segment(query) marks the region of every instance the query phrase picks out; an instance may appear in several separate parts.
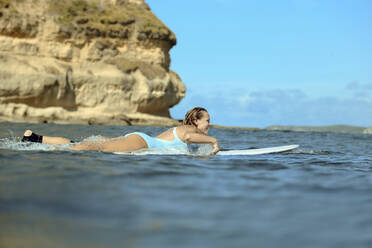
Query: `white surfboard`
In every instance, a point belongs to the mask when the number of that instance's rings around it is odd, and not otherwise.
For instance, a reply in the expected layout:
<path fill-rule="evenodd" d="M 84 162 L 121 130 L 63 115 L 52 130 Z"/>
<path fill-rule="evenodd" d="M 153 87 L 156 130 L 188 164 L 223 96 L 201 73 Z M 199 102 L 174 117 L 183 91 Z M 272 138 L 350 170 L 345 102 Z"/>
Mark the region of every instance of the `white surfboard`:
<path fill-rule="evenodd" d="M 299 147 L 299 145 L 288 145 L 286 146 L 282 146 L 265 148 L 255 149 L 232 150 L 223 151 L 219 151 L 216 155 L 228 156 L 245 155 L 258 155 L 263 154 L 278 153 L 283 152 L 290 151 Z"/>
<path fill-rule="evenodd" d="M 220 151 L 215 155 L 224 156 L 228 156 L 251 155 L 255 155 L 275 153 L 290 151 L 299 147 L 299 145 L 288 145 L 286 146 L 282 146 L 265 148 L 255 149 L 250 149 L 232 150 Z M 190 154 L 188 152 L 171 149 L 144 149 L 140 150 L 131 152 L 114 152 L 114 154 L 125 155 L 186 155 Z"/>

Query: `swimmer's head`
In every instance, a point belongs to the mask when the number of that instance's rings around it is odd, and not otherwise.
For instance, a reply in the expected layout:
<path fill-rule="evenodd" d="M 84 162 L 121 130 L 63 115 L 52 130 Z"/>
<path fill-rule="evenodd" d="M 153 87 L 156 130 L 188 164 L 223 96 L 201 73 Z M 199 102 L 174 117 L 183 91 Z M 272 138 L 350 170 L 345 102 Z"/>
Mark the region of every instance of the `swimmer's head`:
<path fill-rule="evenodd" d="M 187 112 L 183 121 L 183 125 L 190 125 L 194 126 L 199 129 L 202 133 L 207 134 L 210 122 L 210 117 L 207 110 L 201 107 L 195 107 Z"/>

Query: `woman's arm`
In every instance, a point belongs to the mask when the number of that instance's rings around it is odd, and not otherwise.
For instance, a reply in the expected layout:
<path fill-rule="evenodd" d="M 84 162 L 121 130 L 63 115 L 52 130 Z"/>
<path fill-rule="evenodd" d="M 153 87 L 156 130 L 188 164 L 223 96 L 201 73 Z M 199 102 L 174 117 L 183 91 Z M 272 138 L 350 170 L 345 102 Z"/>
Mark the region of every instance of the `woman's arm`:
<path fill-rule="evenodd" d="M 206 135 L 194 132 L 186 132 L 184 137 L 186 143 L 196 143 L 207 144 L 211 144 L 213 145 L 213 149 L 212 153 L 215 154 L 220 150 L 219 147 L 219 145 L 217 139 L 214 138 Z"/>

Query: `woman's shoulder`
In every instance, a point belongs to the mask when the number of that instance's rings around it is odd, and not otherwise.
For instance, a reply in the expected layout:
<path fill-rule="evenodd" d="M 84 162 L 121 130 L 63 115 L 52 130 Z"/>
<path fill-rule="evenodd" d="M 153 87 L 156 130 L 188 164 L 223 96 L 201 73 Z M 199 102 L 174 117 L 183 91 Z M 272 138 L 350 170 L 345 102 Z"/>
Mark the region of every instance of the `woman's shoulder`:
<path fill-rule="evenodd" d="M 177 136 L 183 140 L 184 140 L 186 134 L 189 133 L 193 133 L 198 132 L 198 129 L 196 127 L 189 125 L 182 125 L 177 127 L 176 126 L 176 130 Z"/>

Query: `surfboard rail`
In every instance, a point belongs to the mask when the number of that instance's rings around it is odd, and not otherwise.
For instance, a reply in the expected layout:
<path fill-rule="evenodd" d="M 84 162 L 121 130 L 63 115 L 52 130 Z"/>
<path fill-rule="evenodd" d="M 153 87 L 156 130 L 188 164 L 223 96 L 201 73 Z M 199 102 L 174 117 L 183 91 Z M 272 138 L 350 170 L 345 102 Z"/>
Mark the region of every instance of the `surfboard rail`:
<path fill-rule="evenodd" d="M 275 147 L 271 147 L 255 149 L 248 149 L 234 150 L 220 151 L 215 155 L 224 156 L 228 156 L 247 155 L 259 155 L 264 154 L 277 153 L 289 151 L 293 150 L 299 147 L 299 145 L 295 144 L 293 145 L 279 146 Z"/>

